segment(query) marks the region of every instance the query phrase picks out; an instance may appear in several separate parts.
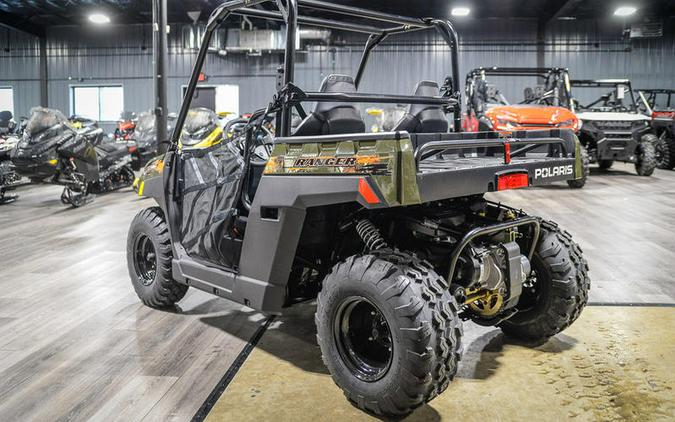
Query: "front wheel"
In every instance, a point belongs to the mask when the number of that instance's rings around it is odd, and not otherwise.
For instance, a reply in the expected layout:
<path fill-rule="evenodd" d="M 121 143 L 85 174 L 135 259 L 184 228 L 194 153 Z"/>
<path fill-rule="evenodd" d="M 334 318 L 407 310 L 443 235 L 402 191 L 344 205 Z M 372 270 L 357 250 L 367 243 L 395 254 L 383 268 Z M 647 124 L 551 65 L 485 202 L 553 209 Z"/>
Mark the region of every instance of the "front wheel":
<path fill-rule="evenodd" d="M 651 176 L 657 166 L 657 160 L 655 146 L 659 139 L 654 134 L 645 134 L 642 138 L 638 146 L 637 155 L 637 160 L 635 164 L 635 168 L 638 175 L 643 176 Z"/>
<path fill-rule="evenodd" d="M 456 373 L 460 353 L 461 323 L 457 316 L 458 306 L 454 298 L 449 292 L 445 280 L 437 274 L 429 264 L 405 253 L 380 251 L 376 254 L 351 257 L 335 266 L 325 279 L 318 297 L 316 316 L 317 336 L 323 360 L 336 383 L 357 407 L 380 415 L 395 416 L 405 415 L 445 390 Z"/>
<path fill-rule="evenodd" d="M 599 169 L 602 171 L 606 171 L 610 169 L 612 166 L 614 162 L 614 160 L 598 160 Z"/>
<path fill-rule="evenodd" d="M 165 221 L 163 211 L 158 207 L 152 207 L 140 211 L 132 221 L 127 240 L 127 258 L 128 270 L 134 289 L 141 300 L 145 305 L 155 308 L 165 308 L 170 307 L 183 298 L 188 290 L 188 286 L 176 282 L 172 276 L 172 251 L 168 227 Z"/>
<path fill-rule="evenodd" d="M 579 247 L 568 232 L 561 230 L 554 222 L 542 221 L 540 240 L 532 259 L 532 273 L 523 285 L 523 289 L 517 307 L 518 312 L 511 318 L 498 325 L 505 334 L 528 341 L 541 342 L 562 331 L 576 320 L 587 303 L 590 286 L 590 279 L 588 275 L 588 265 Z"/>

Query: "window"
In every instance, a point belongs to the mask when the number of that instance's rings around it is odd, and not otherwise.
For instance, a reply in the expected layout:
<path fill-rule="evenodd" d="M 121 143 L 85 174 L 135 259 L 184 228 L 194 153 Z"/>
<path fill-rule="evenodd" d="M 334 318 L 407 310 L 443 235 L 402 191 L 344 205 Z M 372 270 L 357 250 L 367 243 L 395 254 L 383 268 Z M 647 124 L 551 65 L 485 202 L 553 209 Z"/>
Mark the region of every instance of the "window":
<path fill-rule="evenodd" d="M 13 115 L 14 113 L 13 90 L 13 88 L 9 87 L 0 87 L 0 111 L 10 111 Z"/>
<path fill-rule="evenodd" d="M 71 89 L 71 114 L 75 114 L 99 121 L 114 121 L 118 120 L 124 107 L 123 90 L 123 86 L 73 86 Z"/>

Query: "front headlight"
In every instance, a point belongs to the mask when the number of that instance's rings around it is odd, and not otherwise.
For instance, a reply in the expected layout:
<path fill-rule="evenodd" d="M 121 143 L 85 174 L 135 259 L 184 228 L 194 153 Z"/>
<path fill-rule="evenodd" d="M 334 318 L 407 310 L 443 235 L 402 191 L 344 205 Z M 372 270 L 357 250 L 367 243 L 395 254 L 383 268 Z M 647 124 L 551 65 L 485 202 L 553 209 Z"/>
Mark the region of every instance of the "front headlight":
<path fill-rule="evenodd" d="M 511 120 L 505 119 L 496 119 L 496 123 L 494 125 L 494 129 L 498 131 L 502 131 L 511 130 L 517 127 L 517 122 Z"/>
<path fill-rule="evenodd" d="M 581 121 L 578 119 L 568 119 L 557 124 L 556 126 L 559 127 L 564 127 L 574 129 L 572 130 L 577 131 L 581 129 Z"/>

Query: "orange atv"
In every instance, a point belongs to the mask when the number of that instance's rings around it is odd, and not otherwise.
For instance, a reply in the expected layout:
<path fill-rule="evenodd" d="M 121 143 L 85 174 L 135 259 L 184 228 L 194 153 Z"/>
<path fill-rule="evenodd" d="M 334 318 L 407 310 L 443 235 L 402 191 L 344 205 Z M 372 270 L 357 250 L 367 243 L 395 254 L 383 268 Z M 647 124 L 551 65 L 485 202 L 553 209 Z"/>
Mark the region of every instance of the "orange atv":
<path fill-rule="evenodd" d="M 463 130 L 472 132 L 485 131 L 511 132 L 525 130 L 537 130 L 557 128 L 579 131 L 581 124 L 574 112 L 569 75 L 567 70 L 562 68 L 481 68 L 470 71 L 465 80 L 467 113 L 463 119 Z M 512 104 L 498 88 L 487 80 L 487 76 L 496 77 L 516 77 L 540 83 L 533 88 L 525 87 L 523 91 L 523 100 Z M 584 178 L 567 181 L 571 188 L 582 188 L 589 173 L 589 161 L 585 150 L 581 150 L 584 173 Z"/>

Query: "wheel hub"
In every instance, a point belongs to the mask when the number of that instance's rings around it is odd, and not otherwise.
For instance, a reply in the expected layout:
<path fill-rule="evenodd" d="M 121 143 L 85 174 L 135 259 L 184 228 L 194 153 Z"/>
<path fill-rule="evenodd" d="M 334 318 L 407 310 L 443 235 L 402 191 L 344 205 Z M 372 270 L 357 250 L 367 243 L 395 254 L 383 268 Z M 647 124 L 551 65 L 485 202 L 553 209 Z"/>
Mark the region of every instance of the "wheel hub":
<path fill-rule="evenodd" d="M 390 367 L 393 355 L 392 335 L 386 320 L 380 310 L 369 300 L 360 296 L 352 296 L 342 301 L 334 318 L 333 331 L 339 354 L 346 367 L 359 379 L 369 382 L 375 381 L 383 377 Z"/>
<path fill-rule="evenodd" d="M 144 286 L 148 286 L 153 283 L 155 278 L 157 265 L 156 260 L 156 254 L 154 246 L 150 238 L 146 234 L 139 234 L 134 243 L 134 265 L 137 277 Z"/>

